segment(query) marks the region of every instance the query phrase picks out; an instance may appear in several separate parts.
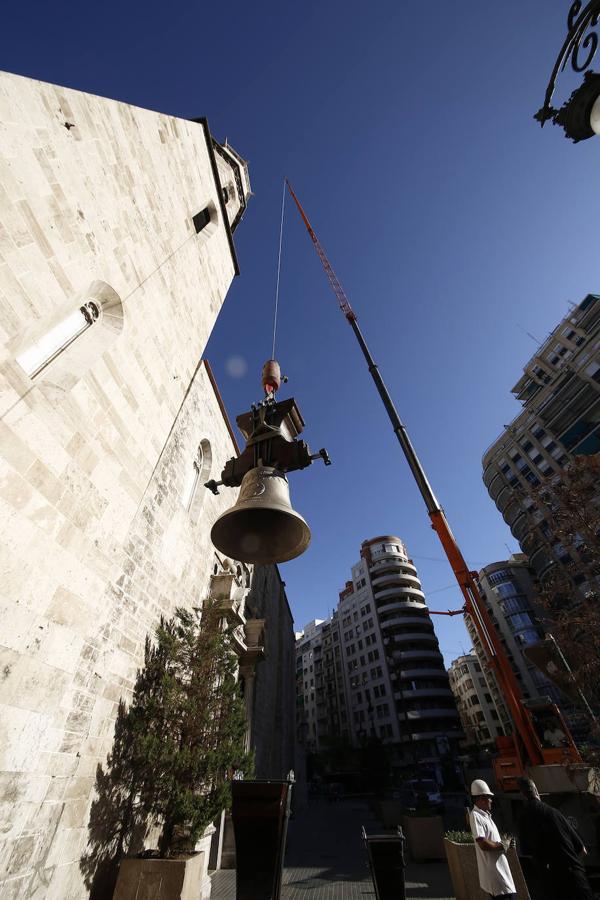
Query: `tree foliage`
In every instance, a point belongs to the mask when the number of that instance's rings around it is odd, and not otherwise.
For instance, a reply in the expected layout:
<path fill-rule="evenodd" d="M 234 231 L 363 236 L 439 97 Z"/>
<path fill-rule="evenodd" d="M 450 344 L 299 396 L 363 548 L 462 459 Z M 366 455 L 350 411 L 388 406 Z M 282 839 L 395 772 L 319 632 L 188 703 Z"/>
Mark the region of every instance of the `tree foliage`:
<path fill-rule="evenodd" d="M 235 676 L 236 660 L 231 644 L 231 630 L 224 627 L 218 607 L 213 601 L 206 601 L 201 611 L 178 609 L 172 620 L 162 621 L 156 631 L 156 642 L 146 641 L 145 666 L 138 679 L 129 713 L 132 769 L 137 773 L 140 805 L 147 814 L 163 824 L 159 848 L 161 856 L 192 850 L 198 837 L 230 800 L 230 777 L 235 769 L 250 773 L 251 761 L 245 749 L 246 723 L 244 705 Z"/>
<path fill-rule="evenodd" d="M 569 663 L 577 686 L 581 689 L 596 712 L 600 708 L 600 455 L 576 457 L 558 478 L 549 480 L 538 489 L 536 500 L 539 509 L 543 509 L 554 541 L 553 548 L 554 555 L 562 559 L 562 564 L 555 564 L 544 577 L 540 587 L 540 596 L 547 628 L 553 635 Z"/>

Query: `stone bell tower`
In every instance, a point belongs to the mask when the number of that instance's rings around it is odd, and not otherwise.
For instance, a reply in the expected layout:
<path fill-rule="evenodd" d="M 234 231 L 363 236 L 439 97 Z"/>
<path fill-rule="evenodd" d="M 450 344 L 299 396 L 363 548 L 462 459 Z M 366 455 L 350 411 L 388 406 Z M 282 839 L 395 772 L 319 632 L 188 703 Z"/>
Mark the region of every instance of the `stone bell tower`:
<path fill-rule="evenodd" d="M 231 282 L 238 271 L 233 236 L 251 194 L 247 166 L 232 147 L 216 143 L 205 120 L 190 121 L 6 73 L 0 75 L 1 130 L 0 135 L 0 554 L 3 572 L 0 707 L 2 730 L 0 761 L 0 895 L 18 898 L 109 896 L 119 852 L 137 852 L 134 842 L 120 848 L 101 838 L 93 814 L 98 768 L 106 767 L 120 702 L 128 703 L 137 672 L 144 662 L 144 645 L 161 616 L 169 617 L 177 606 L 194 607 L 209 595 L 216 558 L 209 528 L 231 503 L 231 497 L 215 496 L 201 487 L 237 450 L 209 365 L 200 359 Z M 250 651 L 245 632 L 241 630 L 240 655 Z"/>

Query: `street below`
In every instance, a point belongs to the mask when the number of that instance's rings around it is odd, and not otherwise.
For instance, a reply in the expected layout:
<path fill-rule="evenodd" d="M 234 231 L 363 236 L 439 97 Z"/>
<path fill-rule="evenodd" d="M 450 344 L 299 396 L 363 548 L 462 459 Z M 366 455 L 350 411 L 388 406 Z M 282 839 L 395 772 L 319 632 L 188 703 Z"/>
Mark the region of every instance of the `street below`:
<path fill-rule="evenodd" d="M 309 897 L 314 900 L 357 900 L 376 897 L 361 836 L 361 829 L 364 824 L 368 834 L 381 833 L 382 828 L 373 815 L 367 802 L 361 799 L 347 798 L 336 802 L 316 801 L 292 817 L 289 827 L 283 877 L 282 900 L 301 900 Z M 406 900 L 453 900 L 450 876 L 446 862 L 414 863 L 407 856 L 406 875 Z M 233 900 L 235 896 L 235 871 L 220 870 L 212 875 L 212 900 Z"/>

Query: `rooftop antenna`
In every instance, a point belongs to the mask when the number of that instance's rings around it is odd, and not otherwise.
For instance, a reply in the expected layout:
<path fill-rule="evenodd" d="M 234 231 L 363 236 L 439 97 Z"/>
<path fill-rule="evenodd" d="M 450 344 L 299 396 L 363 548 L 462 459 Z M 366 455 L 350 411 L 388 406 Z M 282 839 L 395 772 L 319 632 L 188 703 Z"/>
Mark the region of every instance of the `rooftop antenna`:
<path fill-rule="evenodd" d="M 536 338 L 532 333 L 527 330 L 521 325 L 519 323 L 515 323 L 518 328 L 519 328 L 528 336 L 539 346 L 541 346 L 541 341 Z"/>

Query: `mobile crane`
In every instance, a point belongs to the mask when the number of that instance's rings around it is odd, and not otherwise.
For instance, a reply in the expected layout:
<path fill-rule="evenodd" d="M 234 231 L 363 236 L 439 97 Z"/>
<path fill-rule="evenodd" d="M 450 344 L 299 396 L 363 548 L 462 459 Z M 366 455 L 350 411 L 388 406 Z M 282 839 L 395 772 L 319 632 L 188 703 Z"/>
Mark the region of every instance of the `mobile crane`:
<path fill-rule="evenodd" d="M 517 790 L 517 778 L 529 771 L 540 779 L 539 767 L 564 768 L 564 763 L 581 764 L 582 759 L 558 707 L 548 699 L 524 700 L 516 677 L 509 663 L 477 583 L 477 573 L 469 569 L 407 433 L 359 327 L 356 316 L 340 283 L 290 183 L 286 180 L 289 192 L 296 205 L 337 299 L 341 311 L 353 330 L 393 428 L 425 504 L 434 530 L 438 536 L 466 603 L 461 611 L 471 618 L 514 724 L 514 734 L 496 738 L 498 755 L 493 764 L 496 779 L 499 789 L 507 792 Z M 561 747 L 552 746 L 544 737 L 545 732 L 558 728 L 565 736 Z M 550 786 L 553 778 L 545 778 L 541 790 L 560 790 L 565 788 Z"/>

